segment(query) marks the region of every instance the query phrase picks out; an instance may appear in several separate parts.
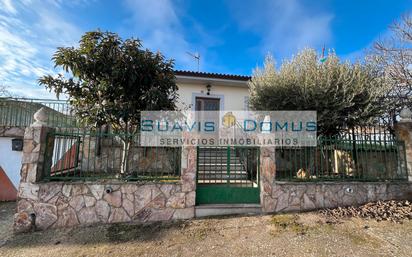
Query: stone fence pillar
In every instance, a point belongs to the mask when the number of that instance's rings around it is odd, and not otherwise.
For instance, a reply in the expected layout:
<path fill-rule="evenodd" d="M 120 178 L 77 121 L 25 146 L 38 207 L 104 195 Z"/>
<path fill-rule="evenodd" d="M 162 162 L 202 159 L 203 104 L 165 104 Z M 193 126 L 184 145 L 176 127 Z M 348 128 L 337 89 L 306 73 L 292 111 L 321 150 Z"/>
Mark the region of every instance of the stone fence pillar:
<path fill-rule="evenodd" d="M 45 175 L 44 172 L 46 168 L 51 166 L 54 142 L 53 138 L 47 138 L 47 135 L 55 130 L 53 128 L 47 127 L 47 114 L 45 109 L 42 108 L 34 114 L 35 121 L 31 126 L 26 128 L 24 135 L 24 141 L 20 183 L 18 193 L 17 212 L 14 218 L 14 227 L 16 232 L 22 232 L 30 230 L 33 226 L 35 221 L 32 215 L 33 211 L 25 207 L 26 200 L 21 199 L 29 199 L 35 201 L 37 201 L 39 187 L 36 183 L 42 180 Z"/>
<path fill-rule="evenodd" d="M 53 138 L 46 138 L 49 133 L 54 131 L 54 128 L 47 127 L 47 115 L 45 109 L 42 108 L 34 114 L 35 122 L 31 126 L 26 128 L 24 136 L 24 141 L 22 162 L 21 175 L 21 183 L 35 183 L 40 181 L 45 176 L 44 172 L 46 167 L 51 165 L 53 152 L 54 140 Z"/>
<path fill-rule="evenodd" d="M 183 146 L 181 153 L 181 190 L 183 194 L 186 194 L 185 198 L 186 206 L 186 212 L 183 216 L 186 218 L 191 218 L 195 217 L 195 209 L 196 187 L 196 170 L 197 152 L 197 148 L 194 146 Z"/>
<path fill-rule="evenodd" d="M 53 138 L 49 138 L 47 141 L 47 136 L 49 133 L 54 131 L 54 129 L 49 127 L 43 126 L 38 127 L 30 127 L 26 128 L 24 136 L 24 141 L 22 163 L 21 174 L 21 178 L 20 183 L 35 183 L 41 181 L 46 174 L 44 174 L 46 167 L 51 165 L 52 159 L 52 153 L 54 142 Z"/>
<path fill-rule="evenodd" d="M 261 147 L 260 150 L 260 191 L 261 189 L 260 195 L 262 210 L 264 212 L 271 212 L 275 211 L 276 201 L 273 197 L 273 186 L 275 178 L 276 171 L 275 152 L 275 147 Z"/>
<path fill-rule="evenodd" d="M 411 118 L 412 114 L 410 110 L 406 108 L 405 108 L 400 112 L 401 119 L 399 122 L 394 125 L 395 134 L 397 139 L 403 141 L 405 144 L 405 149 L 404 149 L 406 157 L 406 162 L 408 177 L 408 181 L 412 182 L 412 120 Z"/>

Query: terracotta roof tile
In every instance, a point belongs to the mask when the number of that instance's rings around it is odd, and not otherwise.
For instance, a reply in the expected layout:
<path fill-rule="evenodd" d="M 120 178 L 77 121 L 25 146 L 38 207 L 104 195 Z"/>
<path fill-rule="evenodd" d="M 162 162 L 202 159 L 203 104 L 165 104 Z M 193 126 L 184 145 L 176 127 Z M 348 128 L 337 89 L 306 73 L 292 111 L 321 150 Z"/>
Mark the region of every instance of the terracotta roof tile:
<path fill-rule="evenodd" d="M 191 71 L 179 70 L 175 70 L 175 75 L 180 76 L 185 76 L 198 77 L 207 78 L 226 79 L 243 81 L 247 81 L 251 79 L 251 76 L 239 75 L 226 74 L 216 73 L 201 72 Z"/>

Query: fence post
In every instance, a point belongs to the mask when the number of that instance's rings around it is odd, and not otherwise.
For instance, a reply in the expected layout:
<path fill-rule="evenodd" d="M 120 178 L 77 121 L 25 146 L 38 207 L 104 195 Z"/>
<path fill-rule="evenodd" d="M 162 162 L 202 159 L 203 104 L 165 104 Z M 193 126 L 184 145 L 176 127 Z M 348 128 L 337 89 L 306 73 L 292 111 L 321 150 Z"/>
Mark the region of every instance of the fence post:
<path fill-rule="evenodd" d="M 35 183 L 40 181 L 45 176 L 44 172 L 46 167 L 51 165 L 54 142 L 53 138 L 46 138 L 50 133 L 54 131 L 54 128 L 48 127 L 47 124 L 47 114 L 46 109 L 42 108 L 34 114 L 35 122 L 31 126 L 26 128 L 24 136 L 24 140 L 21 175 L 21 183 L 27 182 L 28 183 Z"/>
<path fill-rule="evenodd" d="M 275 178 L 276 169 L 275 152 L 275 147 L 261 147 L 260 150 L 260 194 L 262 210 L 264 212 L 271 212 L 275 211 L 276 200 L 273 198 L 272 193 L 273 189 L 273 185 Z"/>
<path fill-rule="evenodd" d="M 180 179 L 181 187 L 181 191 L 186 194 L 185 199 L 187 214 L 186 212 L 183 217 L 187 219 L 195 217 L 195 209 L 196 187 L 196 175 L 197 169 L 196 171 L 197 157 L 197 150 L 196 146 L 182 146 L 181 153 L 180 164 L 181 170 Z M 188 134 L 184 133 L 184 138 L 191 138 Z"/>
<path fill-rule="evenodd" d="M 404 150 L 406 159 L 404 163 L 406 162 L 406 168 L 408 176 L 408 181 L 412 181 L 412 121 L 411 117 L 412 115 L 411 111 L 407 108 L 405 108 L 401 111 L 400 116 L 401 118 L 399 122 L 394 125 L 395 134 L 397 139 L 404 142 L 405 149 Z M 399 159 L 400 157 L 402 159 L 404 155 L 403 156 L 401 152 Z"/>
<path fill-rule="evenodd" d="M 23 232 L 31 230 L 34 226 L 35 221 L 31 207 L 30 201 L 38 201 L 39 187 L 36 183 L 42 180 L 45 175 L 44 173 L 45 167 L 50 167 L 52 159 L 54 142 L 53 138 L 47 138 L 48 134 L 54 131 L 54 129 L 47 126 L 47 114 L 46 109 L 42 108 L 34 114 L 35 121 L 31 126 L 26 128 L 24 136 L 24 141 L 20 183 L 18 193 L 17 212 L 14 217 L 14 230 L 17 232 Z"/>

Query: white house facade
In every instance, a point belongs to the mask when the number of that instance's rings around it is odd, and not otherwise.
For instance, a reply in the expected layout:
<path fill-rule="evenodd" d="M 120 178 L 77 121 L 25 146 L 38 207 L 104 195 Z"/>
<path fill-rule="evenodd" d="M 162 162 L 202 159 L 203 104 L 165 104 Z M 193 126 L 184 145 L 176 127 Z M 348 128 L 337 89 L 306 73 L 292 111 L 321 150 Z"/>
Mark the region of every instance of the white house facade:
<path fill-rule="evenodd" d="M 231 110 L 248 110 L 249 91 L 248 82 L 251 77 L 249 76 L 232 75 L 212 73 L 185 71 L 175 71 L 178 87 L 179 101 L 178 107 L 181 109 L 185 109 L 197 111 L 202 110 L 216 111 Z"/>

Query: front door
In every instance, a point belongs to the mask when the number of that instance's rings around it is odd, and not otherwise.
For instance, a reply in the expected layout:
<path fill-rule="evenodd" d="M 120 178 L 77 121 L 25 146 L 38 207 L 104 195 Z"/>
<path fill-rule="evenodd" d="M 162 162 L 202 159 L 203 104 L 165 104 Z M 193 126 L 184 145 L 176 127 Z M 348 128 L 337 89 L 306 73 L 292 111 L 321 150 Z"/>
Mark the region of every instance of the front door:
<path fill-rule="evenodd" d="M 214 127 L 216 128 L 212 132 L 203 134 L 203 139 L 213 140 L 217 141 L 219 137 L 219 134 L 217 133 L 219 129 L 219 118 L 220 112 L 219 114 L 220 106 L 220 99 L 216 98 L 197 97 L 196 100 L 196 104 L 195 108 L 196 114 L 196 121 L 200 123 L 200 124 L 204 124 L 205 121 L 210 122 L 214 122 Z M 204 145 L 203 146 L 207 145 L 207 143 Z"/>
<path fill-rule="evenodd" d="M 196 103 L 195 110 L 198 111 L 219 111 L 220 109 L 220 99 L 216 98 L 209 98 L 197 97 L 196 99 Z"/>

